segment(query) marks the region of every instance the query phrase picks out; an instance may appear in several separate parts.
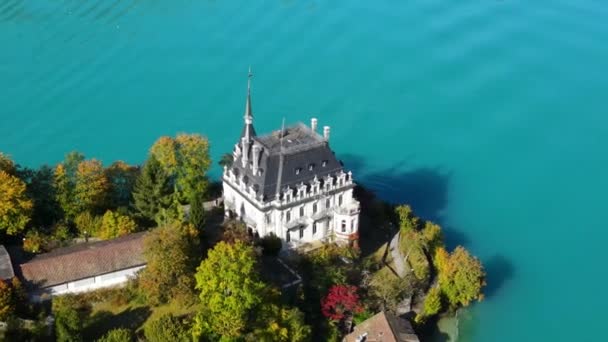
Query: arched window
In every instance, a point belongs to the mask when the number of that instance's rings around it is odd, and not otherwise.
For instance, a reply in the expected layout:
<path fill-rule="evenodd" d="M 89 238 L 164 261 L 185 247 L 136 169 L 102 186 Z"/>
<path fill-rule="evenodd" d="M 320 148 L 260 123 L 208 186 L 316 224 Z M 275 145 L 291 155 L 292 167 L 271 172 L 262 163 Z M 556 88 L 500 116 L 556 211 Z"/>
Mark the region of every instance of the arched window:
<path fill-rule="evenodd" d="M 299 239 L 302 239 L 304 235 L 304 227 L 301 227 L 299 231 Z"/>
<path fill-rule="evenodd" d="M 286 222 L 289 222 L 291 219 L 291 213 L 289 209 L 286 213 Z"/>
<path fill-rule="evenodd" d="M 343 220 L 341 222 L 341 232 L 344 232 L 342 233 L 346 232 L 346 222 L 347 221 Z"/>

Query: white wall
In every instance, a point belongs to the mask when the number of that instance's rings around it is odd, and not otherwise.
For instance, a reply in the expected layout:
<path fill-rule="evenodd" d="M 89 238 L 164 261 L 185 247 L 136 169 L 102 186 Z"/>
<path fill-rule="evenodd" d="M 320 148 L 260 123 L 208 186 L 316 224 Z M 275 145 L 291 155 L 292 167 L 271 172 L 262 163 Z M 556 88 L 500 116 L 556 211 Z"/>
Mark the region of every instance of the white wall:
<path fill-rule="evenodd" d="M 58 295 L 70 293 L 80 293 L 95 290 L 101 288 L 114 286 L 122 284 L 135 277 L 137 272 L 146 266 L 138 266 L 131 268 L 122 270 L 97 276 L 78 280 L 54 286 L 46 289 L 52 295 Z"/>

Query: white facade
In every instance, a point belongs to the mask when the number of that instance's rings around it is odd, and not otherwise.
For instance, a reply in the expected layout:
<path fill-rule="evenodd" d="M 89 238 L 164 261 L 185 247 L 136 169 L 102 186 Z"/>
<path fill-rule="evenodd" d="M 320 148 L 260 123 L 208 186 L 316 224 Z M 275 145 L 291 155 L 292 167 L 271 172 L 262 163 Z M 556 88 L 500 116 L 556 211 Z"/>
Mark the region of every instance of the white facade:
<path fill-rule="evenodd" d="M 73 281 L 48 287 L 42 289 L 42 293 L 53 295 L 60 295 L 72 293 L 79 293 L 91 291 L 103 288 L 117 286 L 125 283 L 132 279 L 134 279 L 139 271 L 146 266 L 142 265 L 105 274 Z M 33 299 L 39 299 L 35 295 Z"/>
<path fill-rule="evenodd" d="M 359 223 L 359 203 L 353 196 L 354 183 L 352 179 L 352 173 L 341 172 L 333 177 L 328 176 L 324 178 L 322 187 L 320 182 L 316 177 L 312 182 L 311 186 L 300 184 L 297 189 L 289 188 L 284 189 L 280 200 L 262 201 L 262 196 L 257 194 L 251 186 L 246 186 L 230 169 L 225 168 L 223 178 L 223 191 L 226 216 L 242 220 L 252 231 L 262 237 L 272 233 L 283 239 L 288 247 L 295 247 L 303 243 L 317 241 L 329 241 L 346 242 L 357 239 Z"/>

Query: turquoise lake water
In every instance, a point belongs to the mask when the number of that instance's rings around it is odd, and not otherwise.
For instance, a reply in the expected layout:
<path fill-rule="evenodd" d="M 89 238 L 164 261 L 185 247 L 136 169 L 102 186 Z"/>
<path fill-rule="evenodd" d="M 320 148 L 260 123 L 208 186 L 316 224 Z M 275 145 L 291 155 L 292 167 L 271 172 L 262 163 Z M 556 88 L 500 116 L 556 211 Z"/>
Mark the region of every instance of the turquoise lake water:
<path fill-rule="evenodd" d="M 107 163 L 119 159 L 134 163 L 142 162 L 155 138 L 180 132 L 201 132 L 211 139 L 214 158 L 231 149 L 241 129 L 248 65 L 254 67 L 253 104 L 257 132 L 279 128 L 283 117 L 289 122 L 318 117 L 320 126 L 331 125 L 331 145 L 360 180 L 391 201 L 409 202 L 422 215 L 444 225 L 450 245 L 463 244 L 486 263 L 489 280 L 486 300 L 472 308 L 460 334 L 463 341 L 596 341 L 605 339 L 605 291 L 608 232 L 605 220 L 608 186 L 608 3 L 600 0 L 521 0 L 265 1 L 150 0 L 60 1 L 0 0 L 0 149 L 28 167 L 57 162 L 73 148 Z"/>

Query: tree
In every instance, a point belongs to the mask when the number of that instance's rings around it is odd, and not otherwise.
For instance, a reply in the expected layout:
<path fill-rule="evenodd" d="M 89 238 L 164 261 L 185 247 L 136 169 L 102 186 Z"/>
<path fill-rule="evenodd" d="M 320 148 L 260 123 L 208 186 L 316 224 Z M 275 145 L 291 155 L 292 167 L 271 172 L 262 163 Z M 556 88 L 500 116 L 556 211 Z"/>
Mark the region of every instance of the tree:
<path fill-rule="evenodd" d="M 186 303 L 194 297 L 194 280 L 191 276 L 197 264 L 198 231 L 191 224 L 176 224 L 162 226 L 151 231 L 144 241 L 144 255 L 147 261 L 147 266 L 142 271 L 139 277 L 139 285 L 151 304 L 156 305 L 164 303 L 173 298 Z"/>
<path fill-rule="evenodd" d="M 248 320 L 254 308 L 258 306 L 263 300 L 263 290 L 266 286 L 260 280 L 256 267 L 256 261 L 253 248 L 238 240 L 233 244 L 219 242 L 214 248 L 209 251 L 207 259 L 202 261 L 195 274 L 196 282 L 196 287 L 200 292 L 199 298 L 205 307 L 196 315 L 193 331 L 195 338 L 204 335 L 216 335 L 228 338 L 235 338 L 241 335 L 247 327 Z"/>
<path fill-rule="evenodd" d="M 168 211 L 173 203 L 172 195 L 173 190 L 168 176 L 162 168 L 160 163 L 153 154 L 145 164 L 141 173 L 137 179 L 134 189 L 133 195 L 135 208 L 142 217 L 151 221 L 159 221 L 159 215 L 164 211 Z"/>
<path fill-rule="evenodd" d="M 266 304 L 256 314 L 256 322 L 252 324 L 255 327 L 252 333 L 246 335 L 246 340 L 257 341 L 298 342 L 310 340 L 311 331 L 311 327 L 305 324 L 304 319 L 304 314 L 296 308 L 287 308 L 274 304 Z"/>
<path fill-rule="evenodd" d="M 15 175 L 16 173 L 16 167 L 14 163 L 10 158 L 10 157 L 0 152 L 0 171 L 3 171 L 11 175 Z"/>
<path fill-rule="evenodd" d="M 0 321 L 6 321 L 10 317 L 15 314 L 16 306 L 13 290 L 11 284 L 5 281 L 0 279 Z"/>
<path fill-rule="evenodd" d="M 126 235 L 137 231 L 137 224 L 129 216 L 123 215 L 117 212 L 113 212 L 109 210 L 103 216 L 99 234 L 97 235 L 103 239 L 110 239 Z"/>
<path fill-rule="evenodd" d="M 94 215 L 87 211 L 79 214 L 74 218 L 74 223 L 81 236 L 100 236 L 102 228 L 102 217 Z"/>
<path fill-rule="evenodd" d="M 442 307 L 441 295 L 441 291 L 439 287 L 432 287 L 428 292 L 425 298 L 422 312 L 416 315 L 415 320 L 417 323 L 421 323 L 425 321 L 427 317 L 429 317 L 439 313 Z"/>
<path fill-rule="evenodd" d="M 105 207 L 109 188 L 109 183 L 107 179 L 101 162 L 94 159 L 82 161 L 78 165 L 76 175 L 76 180 L 74 190 L 74 198 L 76 206 L 76 210 L 78 213 L 86 211 L 94 212 L 98 212 Z"/>
<path fill-rule="evenodd" d="M 434 255 L 436 249 L 444 245 L 443 238 L 443 234 L 440 226 L 429 221 L 426 221 L 424 227 L 421 232 L 424 241 L 426 245 L 426 250 L 431 256 Z"/>
<path fill-rule="evenodd" d="M 234 161 L 233 155 L 230 153 L 227 153 L 223 154 L 219 162 L 218 163 L 222 168 L 227 167 L 229 167 L 228 168 L 232 166 Z"/>
<path fill-rule="evenodd" d="M 380 304 L 384 309 L 395 310 L 402 299 L 406 296 L 410 296 L 413 294 L 415 281 L 411 276 L 403 279 L 392 273 L 386 266 L 385 268 L 375 273 L 370 283 L 370 294 L 379 300 Z"/>
<path fill-rule="evenodd" d="M 174 316 L 171 314 L 164 314 L 157 319 L 147 323 L 144 327 L 144 334 L 147 342 L 163 342 L 167 341 L 178 342 L 187 342 L 191 340 L 191 337 L 186 326 L 179 318 Z"/>
<path fill-rule="evenodd" d="M 485 284 L 485 273 L 479 260 L 471 255 L 464 247 L 459 246 L 449 255 L 442 246 L 436 250 L 435 263 L 439 273 L 438 278 L 441 290 L 446 296 L 451 306 L 455 307 L 460 305 L 467 306 L 474 300 L 483 300 L 482 288 Z"/>
<path fill-rule="evenodd" d="M 109 182 L 109 194 L 108 203 L 111 208 L 125 207 L 129 206 L 132 201 L 132 194 L 139 172 L 139 167 L 129 165 L 122 161 L 116 161 L 107 168 L 105 170 L 106 177 Z"/>
<path fill-rule="evenodd" d="M 52 168 L 46 165 L 44 165 L 37 170 L 27 169 L 23 169 L 20 173 L 19 177 L 26 183 L 27 187 L 26 194 L 33 202 L 33 208 L 31 225 L 37 227 L 49 227 L 62 218 L 61 208 L 57 200 L 56 190 L 54 186 L 54 172 Z"/>
<path fill-rule="evenodd" d="M 363 309 L 359 302 L 359 298 L 357 294 L 357 287 L 346 285 L 335 285 L 331 287 L 327 296 L 322 299 L 321 307 L 323 315 L 328 318 L 335 321 L 339 321 L 343 319 L 348 315 L 351 315 L 362 311 Z"/>
<path fill-rule="evenodd" d="M 116 328 L 109 331 L 101 338 L 96 341 L 99 342 L 132 342 L 133 340 L 133 335 L 131 331 L 131 330 L 123 328 Z"/>
<path fill-rule="evenodd" d="M 420 223 L 420 219 L 414 215 L 412 210 L 409 205 L 400 205 L 396 207 L 395 211 L 397 215 L 399 222 L 399 226 L 402 232 L 406 232 L 416 230 L 418 230 Z"/>
<path fill-rule="evenodd" d="M 56 199 L 64 213 L 68 218 L 72 219 L 79 213 L 74 195 L 74 190 L 76 183 L 76 177 L 79 164 L 85 160 L 84 155 L 74 151 L 66 155 L 64 162 L 59 164 L 55 167 L 53 183 L 56 193 L 55 192 Z"/>
<path fill-rule="evenodd" d="M 209 144 L 206 138 L 197 134 L 179 134 L 175 139 L 170 137 L 165 136 L 158 139 L 150 149 L 151 155 L 157 159 L 175 187 L 177 199 L 181 202 L 188 202 L 193 199 L 195 195 L 205 193 L 207 189 L 207 180 L 205 175 L 211 164 L 209 153 Z"/>
<path fill-rule="evenodd" d="M 189 222 L 194 225 L 197 229 L 202 230 L 206 221 L 206 215 L 203 204 L 202 195 L 197 195 L 191 200 L 190 205 Z"/>
<path fill-rule="evenodd" d="M 83 323 L 78 311 L 77 304 L 73 296 L 68 295 L 66 296 L 53 297 L 52 309 L 55 319 L 55 333 L 57 342 L 78 342 L 83 340 L 81 333 L 83 328 Z"/>
<path fill-rule="evenodd" d="M 18 178 L 9 174 L 4 171 L 0 171 L 0 231 L 4 231 L 11 236 L 23 230 L 29 221 L 33 205 L 31 200 L 26 197 L 26 184 Z"/>

